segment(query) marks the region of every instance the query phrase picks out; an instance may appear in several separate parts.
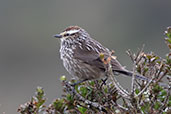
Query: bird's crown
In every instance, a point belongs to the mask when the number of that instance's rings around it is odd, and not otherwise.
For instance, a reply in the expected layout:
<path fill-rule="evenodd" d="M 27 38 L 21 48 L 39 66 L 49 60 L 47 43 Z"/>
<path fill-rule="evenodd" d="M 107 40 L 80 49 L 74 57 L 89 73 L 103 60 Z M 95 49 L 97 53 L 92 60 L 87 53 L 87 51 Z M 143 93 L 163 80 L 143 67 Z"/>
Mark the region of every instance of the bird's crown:
<path fill-rule="evenodd" d="M 70 26 L 66 28 L 62 33 L 58 34 L 57 34 L 53 37 L 60 38 L 68 38 L 77 34 L 81 31 L 83 31 L 83 29 L 81 27 L 77 26 Z"/>
<path fill-rule="evenodd" d="M 64 31 L 67 31 L 65 32 L 70 31 L 82 29 L 78 26 L 71 26 L 67 27 Z"/>
<path fill-rule="evenodd" d="M 81 28 L 78 26 L 70 26 L 68 27 L 63 31 L 65 34 L 72 35 L 79 32 Z"/>

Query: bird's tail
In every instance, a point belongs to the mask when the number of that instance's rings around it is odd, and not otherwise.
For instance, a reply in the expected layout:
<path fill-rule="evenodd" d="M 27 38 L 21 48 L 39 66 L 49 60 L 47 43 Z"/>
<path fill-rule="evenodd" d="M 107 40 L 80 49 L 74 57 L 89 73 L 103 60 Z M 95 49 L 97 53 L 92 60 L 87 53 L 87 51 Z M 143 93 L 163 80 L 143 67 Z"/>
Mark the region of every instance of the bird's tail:
<path fill-rule="evenodd" d="M 126 70 L 116 70 L 114 71 L 128 76 L 132 77 L 133 73 L 133 72 Z M 135 74 L 135 78 L 138 79 L 146 81 L 150 81 L 150 79 L 146 77 L 141 75 Z M 159 82 L 159 85 L 167 88 L 170 86 L 165 83 Z"/>
<path fill-rule="evenodd" d="M 132 77 L 133 73 L 133 72 L 126 70 L 116 70 L 114 71 L 128 76 Z M 135 74 L 135 78 L 146 81 L 149 81 L 149 78 L 146 77 L 141 75 Z"/>

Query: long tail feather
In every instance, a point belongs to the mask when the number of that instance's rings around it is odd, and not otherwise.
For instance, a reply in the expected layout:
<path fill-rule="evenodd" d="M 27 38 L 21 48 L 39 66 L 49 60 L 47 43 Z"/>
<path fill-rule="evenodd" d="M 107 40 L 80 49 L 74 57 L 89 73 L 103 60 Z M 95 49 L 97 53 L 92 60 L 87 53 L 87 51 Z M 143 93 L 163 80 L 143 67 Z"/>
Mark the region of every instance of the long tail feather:
<path fill-rule="evenodd" d="M 133 73 L 133 72 L 126 70 L 114 70 L 114 71 L 125 75 L 128 76 L 132 77 Z M 135 77 L 138 79 L 146 81 L 150 81 L 150 79 L 146 77 L 141 75 L 135 74 Z M 160 82 L 159 81 L 159 85 L 167 88 L 170 86 L 164 83 Z"/>
<path fill-rule="evenodd" d="M 116 70 L 114 71 L 128 76 L 132 77 L 133 73 L 133 72 L 126 70 L 121 70 L 123 71 L 119 70 Z M 138 79 L 142 80 L 149 81 L 149 78 L 145 77 L 144 76 L 135 74 L 135 77 Z"/>

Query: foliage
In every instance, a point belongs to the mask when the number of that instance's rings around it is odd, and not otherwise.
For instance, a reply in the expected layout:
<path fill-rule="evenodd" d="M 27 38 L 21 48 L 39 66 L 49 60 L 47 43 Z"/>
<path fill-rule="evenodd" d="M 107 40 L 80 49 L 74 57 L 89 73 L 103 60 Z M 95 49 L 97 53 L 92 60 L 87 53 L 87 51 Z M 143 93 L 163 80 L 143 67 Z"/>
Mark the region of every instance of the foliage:
<path fill-rule="evenodd" d="M 22 114 L 38 114 L 40 112 L 45 111 L 45 107 L 46 107 L 44 104 L 46 100 L 44 97 L 45 93 L 44 95 L 44 91 L 42 87 L 37 87 L 36 91 L 35 95 L 36 94 L 35 96 L 30 99 L 32 100 L 28 102 L 23 105 L 20 105 L 19 110 L 18 108 L 18 112 L 20 112 Z"/>
<path fill-rule="evenodd" d="M 36 94 L 30 101 L 19 107 L 18 112 L 22 114 L 37 114 L 41 112 L 45 114 L 150 114 L 170 114 L 171 112 L 171 54 L 170 49 L 171 51 L 171 27 L 168 27 L 165 33 L 165 41 L 169 49 L 169 53 L 167 54 L 165 59 L 161 58 L 153 53 L 144 53 L 143 49 L 139 50 L 137 54 L 133 54 L 129 49 L 127 52 L 130 57 L 133 63 L 133 73 L 132 80 L 131 91 L 125 90 L 117 81 L 112 71 L 111 72 L 110 57 L 105 61 L 102 53 L 101 52 L 100 57 L 108 67 L 106 70 L 108 77 L 108 81 L 101 80 L 91 81 L 87 81 L 79 84 L 75 86 L 71 86 L 76 82 L 76 80 L 66 81 L 65 75 L 60 78 L 62 83 L 64 92 L 61 98 L 58 98 L 54 101 L 48 106 L 45 106 L 44 104 L 46 100 L 44 97 L 45 96 L 44 91 L 41 87 L 37 87 Z M 135 77 L 136 72 L 144 76 L 148 77 L 149 80 L 147 81 L 136 80 Z M 162 80 L 166 80 L 163 83 Z"/>

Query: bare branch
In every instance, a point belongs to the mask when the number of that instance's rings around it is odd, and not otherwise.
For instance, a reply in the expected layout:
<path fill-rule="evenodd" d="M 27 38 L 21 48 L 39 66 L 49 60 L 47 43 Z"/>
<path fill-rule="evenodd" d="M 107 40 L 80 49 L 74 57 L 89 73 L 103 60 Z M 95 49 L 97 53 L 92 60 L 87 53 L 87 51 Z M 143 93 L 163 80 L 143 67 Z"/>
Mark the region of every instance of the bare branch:
<path fill-rule="evenodd" d="M 86 104 L 91 106 L 99 110 L 99 111 L 103 111 L 103 112 L 107 113 L 107 110 L 104 108 L 105 107 L 96 102 L 91 102 L 93 101 L 88 100 L 83 97 L 78 93 L 76 92 L 75 88 L 68 83 L 68 82 L 65 81 L 63 82 L 66 87 L 66 90 L 71 94 L 75 94 L 73 95 L 77 96 L 77 98 L 81 101 L 82 101 Z"/>
<path fill-rule="evenodd" d="M 134 96 L 134 92 L 135 88 L 134 89 L 135 85 L 135 65 L 134 63 L 133 68 L 132 80 L 131 87 L 131 95 Z"/>
<path fill-rule="evenodd" d="M 146 85 L 138 94 L 138 95 L 135 96 L 135 98 L 138 97 L 146 91 L 146 90 L 154 80 L 155 78 L 155 76 L 152 77 L 152 78 Z"/>
<path fill-rule="evenodd" d="M 166 108 L 167 103 L 170 95 L 171 95 L 171 86 L 168 90 L 166 97 L 162 106 L 160 107 L 159 112 L 160 113 L 162 113 L 164 108 Z"/>
<path fill-rule="evenodd" d="M 108 72 L 107 72 L 110 77 L 111 78 L 113 83 L 118 91 L 122 97 L 129 99 L 131 98 L 129 97 L 130 95 L 126 90 L 122 88 L 122 87 L 117 80 L 116 80 L 112 70 L 112 67 L 110 62 L 109 60 L 108 66 L 109 64 L 108 68 Z"/>

